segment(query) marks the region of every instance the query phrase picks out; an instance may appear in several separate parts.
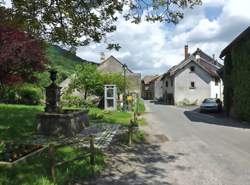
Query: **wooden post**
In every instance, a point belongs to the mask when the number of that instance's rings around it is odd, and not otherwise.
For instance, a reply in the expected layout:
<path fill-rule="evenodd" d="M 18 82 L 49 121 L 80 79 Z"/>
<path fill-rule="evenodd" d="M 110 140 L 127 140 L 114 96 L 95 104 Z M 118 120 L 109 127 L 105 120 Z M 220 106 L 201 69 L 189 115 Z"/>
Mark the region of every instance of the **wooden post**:
<path fill-rule="evenodd" d="M 55 148 L 53 144 L 50 144 L 49 146 L 48 153 L 50 161 L 50 174 L 53 181 L 54 183 L 56 180 L 56 174 L 55 169 L 56 165 L 55 156 L 54 157 L 55 153 Z"/>
<path fill-rule="evenodd" d="M 137 114 L 138 113 L 134 112 L 134 124 L 138 123 L 137 122 Z"/>
<path fill-rule="evenodd" d="M 130 123 L 128 127 L 128 145 L 131 146 L 132 144 L 132 134 L 133 124 L 131 119 L 130 122 Z"/>
<path fill-rule="evenodd" d="M 95 153 L 94 140 L 94 136 L 92 135 L 90 135 L 90 164 L 94 166 L 95 164 Z"/>

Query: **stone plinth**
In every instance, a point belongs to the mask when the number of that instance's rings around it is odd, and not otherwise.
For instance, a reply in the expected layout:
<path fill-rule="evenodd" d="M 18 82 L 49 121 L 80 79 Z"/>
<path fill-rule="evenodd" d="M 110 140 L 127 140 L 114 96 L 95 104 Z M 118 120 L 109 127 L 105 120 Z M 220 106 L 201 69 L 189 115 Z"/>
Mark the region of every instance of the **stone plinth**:
<path fill-rule="evenodd" d="M 48 112 L 41 113 L 37 115 L 37 123 L 38 121 L 37 130 L 38 134 L 53 136 L 63 135 L 69 137 L 73 136 L 78 133 L 84 129 L 84 127 L 89 125 L 88 111 L 72 110 L 64 110 L 64 113 L 46 113 Z"/>

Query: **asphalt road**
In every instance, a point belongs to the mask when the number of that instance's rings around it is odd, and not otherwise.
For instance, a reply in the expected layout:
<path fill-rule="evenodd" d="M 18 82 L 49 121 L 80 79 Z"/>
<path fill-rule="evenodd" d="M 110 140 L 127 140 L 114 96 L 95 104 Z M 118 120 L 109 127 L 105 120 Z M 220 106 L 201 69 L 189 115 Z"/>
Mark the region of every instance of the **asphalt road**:
<path fill-rule="evenodd" d="M 183 108 L 173 107 L 175 106 L 158 105 L 146 101 L 147 112 L 144 116 L 149 124 L 144 128 L 149 134 L 149 139 L 154 143 L 160 145 L 160 152 L 168 152 L 168 155 L 174 156 L 176 160 L 171 163 L 165 163 L 161 161 L 155 161 L 154 165 L 164 170 L 163 176 L 157 177 L 162 183 L 160 184 L 183 185 L 250 185 L 250 127 L 246 123 L 242 123 L 216 115 L 204 114 Z M 160 139 L 168 137 L 169 141 L 165 139 Z"/>

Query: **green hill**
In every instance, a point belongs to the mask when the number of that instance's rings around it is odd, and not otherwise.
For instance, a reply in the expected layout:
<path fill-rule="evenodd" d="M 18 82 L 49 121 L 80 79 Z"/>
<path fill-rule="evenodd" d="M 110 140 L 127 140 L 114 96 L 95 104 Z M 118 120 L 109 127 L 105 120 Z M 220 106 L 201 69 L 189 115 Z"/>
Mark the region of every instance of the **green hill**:
<path fill-rule="evenodd" d="M 97 65 L 96 63 L 85 60 L 75 55 L 70 54 L 70 52 L 58 46 L 54 45 L 49 45 L 47 48 L 47 57 L 50 63 L 51 67 L 52 67 L 63 73 L 68 76 L 74 73 L 75 66 L 78 64 L 83 63 L 91 63 Z"/>
<path fill-rule="evenodd" d="M 99 65 L 98 64 L 90 61 L 85 60 L 75 55 L 69 54 L 71 53 L 67 50 L 60 47 L 56 45 L 47 45 L 46 52 L 47 57 L 49 64 L 50 67 L 57 70 L 58 72 L 58 78 L 57 82 L 60 83 L 74 73 L 75 65 L 83 63 L 83 64 L 87 63 L 90 63 L 95 65 Z M 43 87 L 47 86 L 50 82 L 49 75 L 48 71 L 43 73 L 37 74 L 39 81 L 38 86 Z"/>

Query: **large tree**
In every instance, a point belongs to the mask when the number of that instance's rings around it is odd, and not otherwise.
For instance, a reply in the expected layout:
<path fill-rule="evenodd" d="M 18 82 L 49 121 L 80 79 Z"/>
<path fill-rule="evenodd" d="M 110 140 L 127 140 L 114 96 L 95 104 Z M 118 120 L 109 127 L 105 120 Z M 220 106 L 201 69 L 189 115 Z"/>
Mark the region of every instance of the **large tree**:
<path fill-rule="evenodd" d="M 183 12 L 185 8 L 190 8 L 201 3 L 201 0 L 11 0 L 13 6 L 7 9 L 4 5 L 0 3 L 0 12 L 1 18 L 0 23 L 5 24 L 11 24 L 19 25 L 22 29 L 51 42 L 62 43 L 69 46 L 73 46 L 86 45 L 93 41 L 98 42 L 103 41 L 107 33 L 115 31 L 116 29 L 115 23 L 121 15 L 126 19 L 138 24 L 143 19 L 147 21 L 164 21 L 168 23 L 178 23 L 183 17 Z M 113 48 L 118 49 L 120 45 L 113 43 L 109 43 L 108 48 Z"/>
<path fill-rule="evenodd" d="M 96 94 L 96 90 L 97 91 L 104 86 L 103 85 L 101 75 L 97 69 L 95 65 L 91 64 L 84 64 L 80 65 L 77 65 L 75 69 L 75 73 L 73 76 L 69 85 L 68 93 L 72 93 L 75 89 L 76 90 L 79 92 L 83 92 L 84 93 L 84 97 L 85 101 L 87 97 L 89 94 Z"/>
<path fill-rule="evenodd" d="M 45 56 L 42 48 L 40 42 L 27 33 L 21 31 L 16 28 L 3 26 L 0 25 L 0 96 L 5 88 L 11 86 L 25 82 L 35 82 L 35 77 L 34 73 L 44 71 L 46 62 Z"/>

